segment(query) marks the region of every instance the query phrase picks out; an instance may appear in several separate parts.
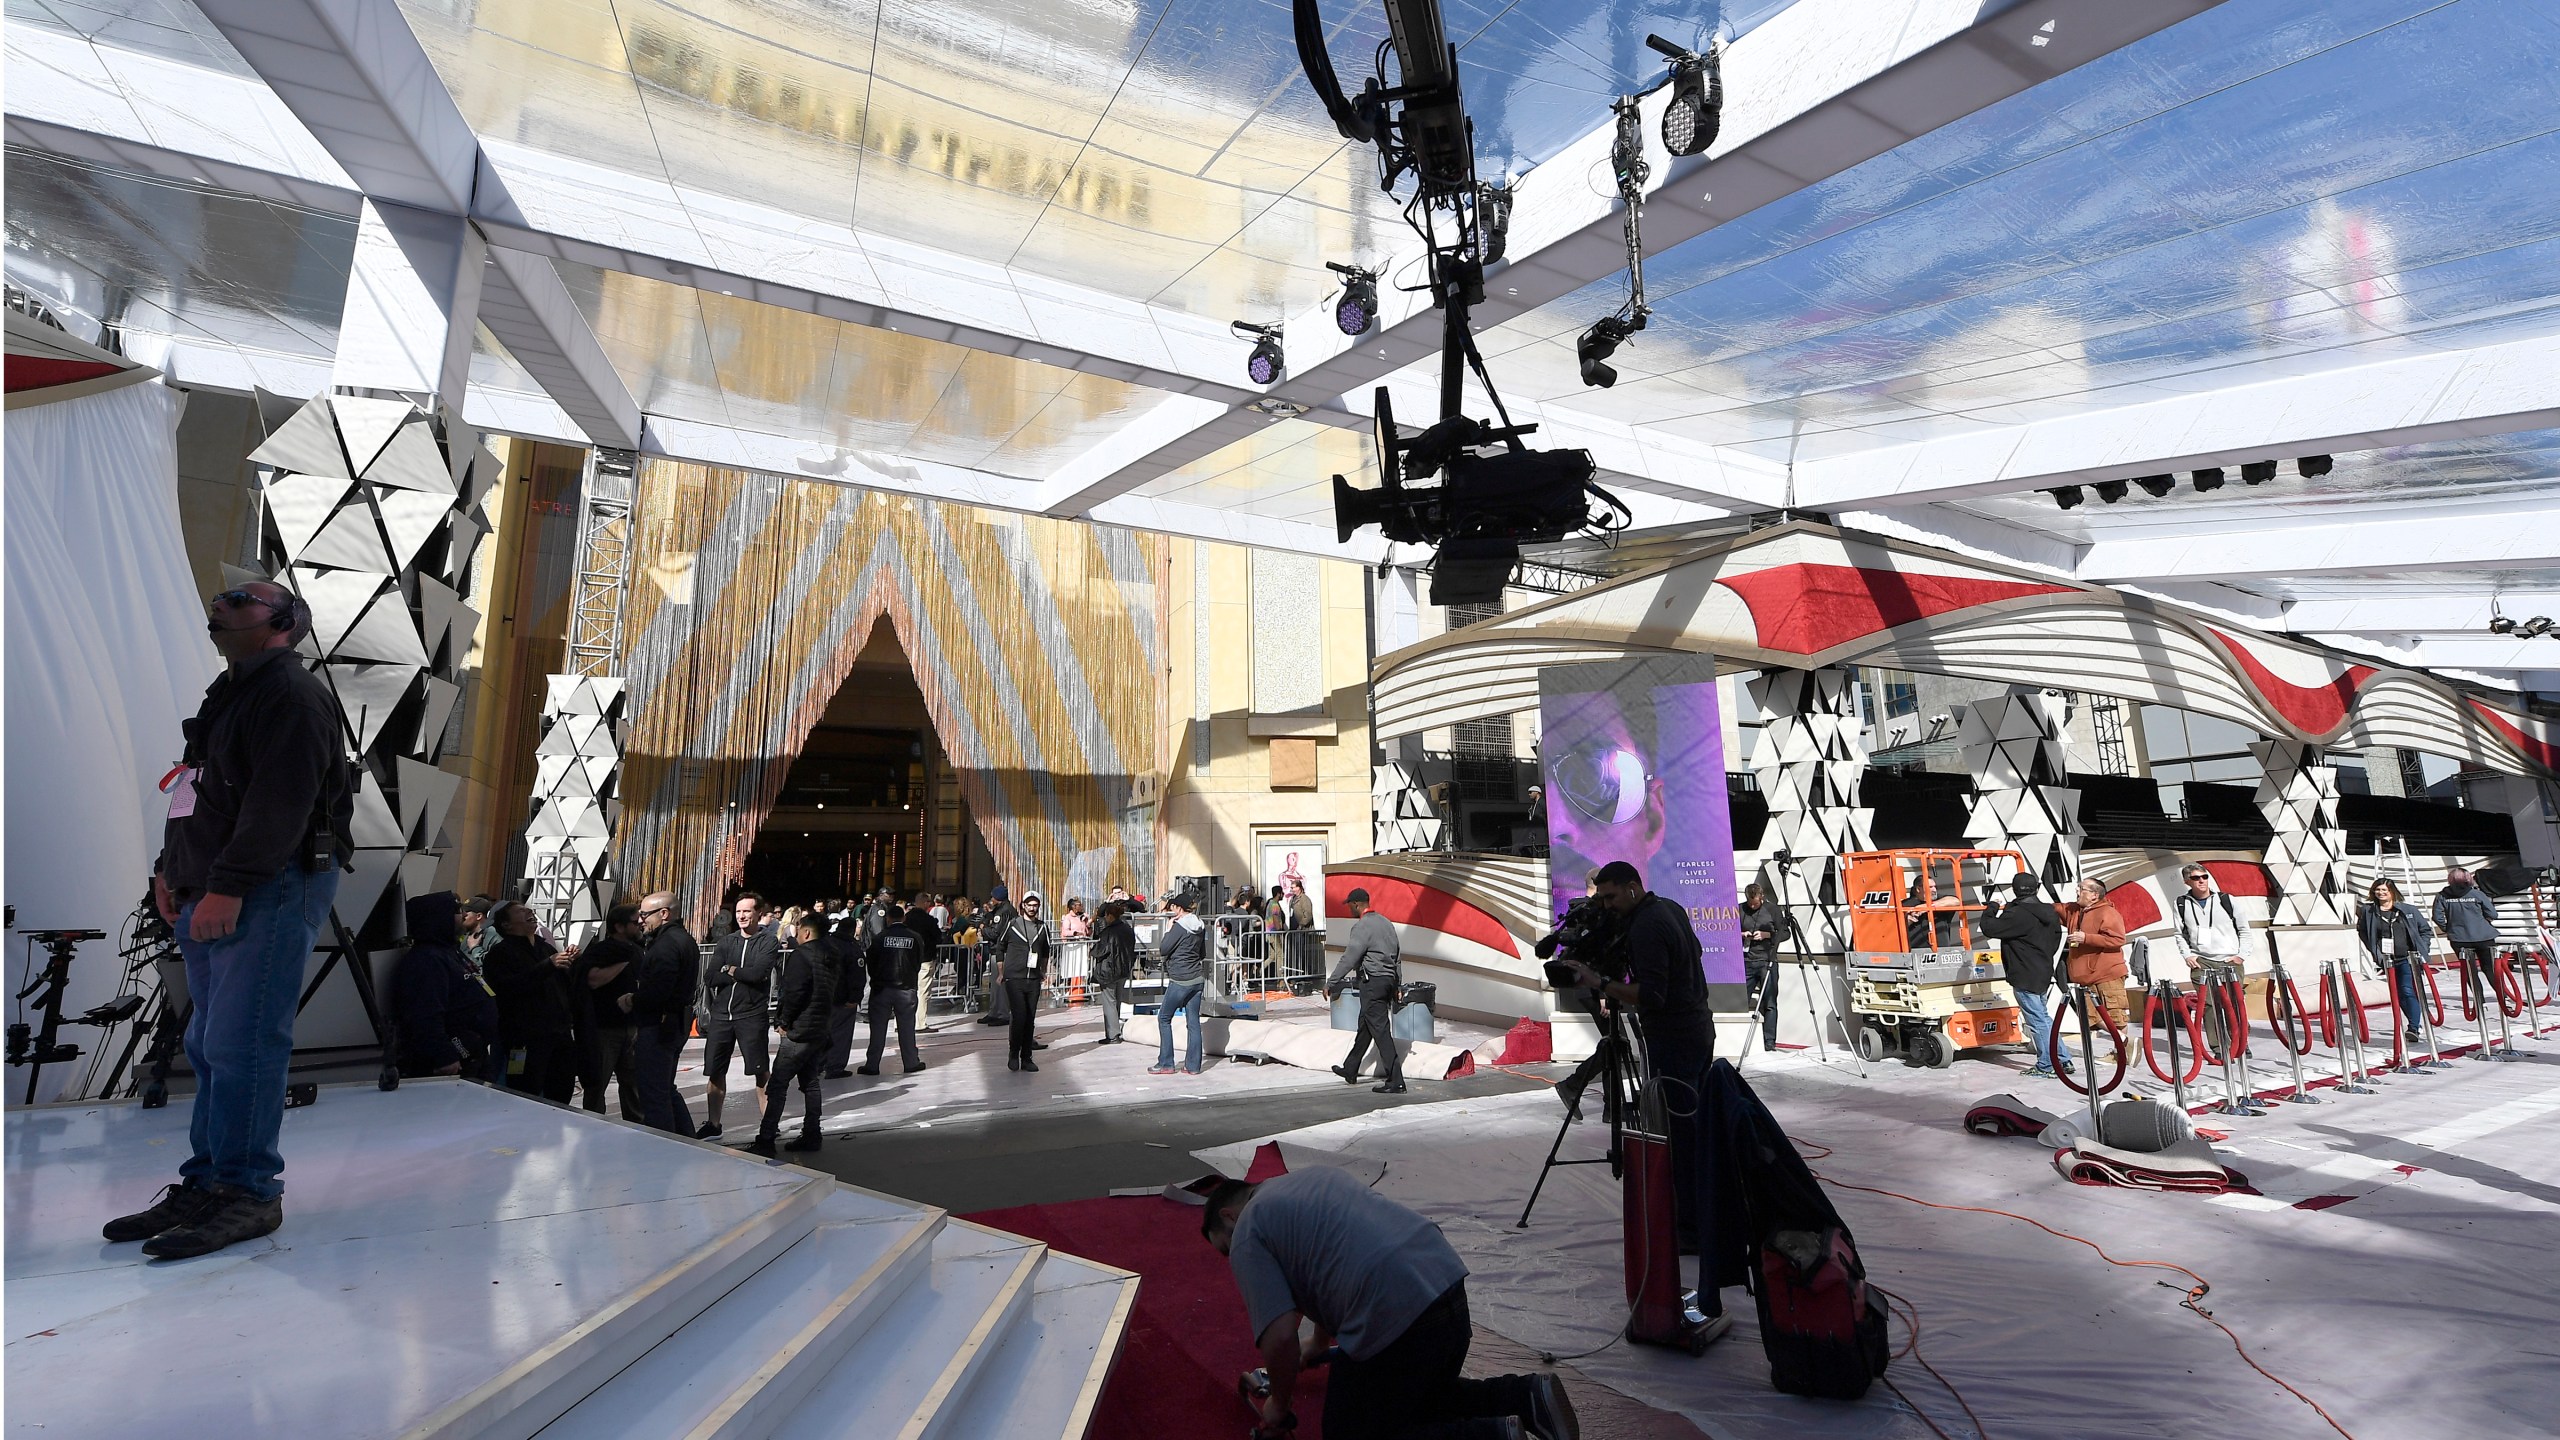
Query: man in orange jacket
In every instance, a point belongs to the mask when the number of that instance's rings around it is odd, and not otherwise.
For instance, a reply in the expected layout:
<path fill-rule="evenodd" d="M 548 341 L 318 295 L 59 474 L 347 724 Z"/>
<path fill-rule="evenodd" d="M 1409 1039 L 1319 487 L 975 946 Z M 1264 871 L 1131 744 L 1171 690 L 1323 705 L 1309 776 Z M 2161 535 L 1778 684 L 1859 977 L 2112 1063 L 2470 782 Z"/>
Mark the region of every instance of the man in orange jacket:
<path fill-rule="evenodd" d="M 2119 1029 L 2130 1022 L 2124 981 L 2128 972 L 2125 954 L 2127 935 L 2121 914 L 2098 881 L 2084 877 L 2078 883 L 2077 900 L 2057 907 L 2065 927 L 2067 978 L 2074 983 L 2096 989 Z"/>

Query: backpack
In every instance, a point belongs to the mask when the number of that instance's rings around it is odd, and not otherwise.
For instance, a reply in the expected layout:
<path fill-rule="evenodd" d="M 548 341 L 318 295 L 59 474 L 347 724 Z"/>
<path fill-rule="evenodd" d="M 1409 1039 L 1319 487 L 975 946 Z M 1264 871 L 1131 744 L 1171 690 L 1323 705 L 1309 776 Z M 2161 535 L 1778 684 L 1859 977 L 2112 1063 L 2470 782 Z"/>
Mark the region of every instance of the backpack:
<path fill-rule="evenodd" d="M 1860 1398 L 1891 1360 L 1885 1309 L 1879 1294 L 1869 1287 L 1853 1238 L 1790 1140 L 1730 1063 L 1719 1060 L 1711 1067 L 1708 1083 L 1725 1147 L 1719 1185 L 1739 1214 L 1750 1252 L 1742 1274 L 1754 1301 L 1774 1388 L 1786 1393 L 1847 1400 Z"/>

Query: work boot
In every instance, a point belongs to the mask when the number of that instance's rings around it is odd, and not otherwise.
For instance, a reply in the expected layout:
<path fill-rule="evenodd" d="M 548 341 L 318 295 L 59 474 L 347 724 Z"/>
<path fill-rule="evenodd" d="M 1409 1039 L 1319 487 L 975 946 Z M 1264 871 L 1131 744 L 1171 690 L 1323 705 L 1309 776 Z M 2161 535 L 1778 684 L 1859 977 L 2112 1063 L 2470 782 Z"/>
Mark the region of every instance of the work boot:
<path fill-rule="evenodd" d="M 1579 1440 L 1578 1422 L 1559 1376 L 1549 1373 L 1530 1375 L 1531 1408 L 1526 1420 L 1539 1440 Z"/>
<path fill-rule="evenodd" d="M 1358 1074 L 1343 1065 L 1338 1064 L 1330 1067 L 1332 1072 L 1349 1084 L 1357 1084 L 1359 1079 Z"/>
<path fill-rule="evenodd" d="M 212 1187 L 215 1203 L 194 1221 L 160 1233 L 144 1243 L 144 1253 L 155 1259 L 184 1259 L 208 1254 L 240 1242 L 273 1233 L 282 1224 L 281 1198 L 262 1200 L 233 1187 Z"/>
<path fill-rule="evenodd" d="M 771 1133 L 760 1133 L 743 1148 L 744 1152 L 766 1158 L 773 1158 L 777 1157 L 776 1136 Z"/>
<path fill-rule="evenodd" d="M 716 1139 L 722 1132 L 722 1126 L 718 1121 L 706 1120 L 695 1132 L 695 1137 L 701 1139 Z"/>
<path fill-rule="evenodd" d="M 106 1223 L 102 1232 L 107 1241 L 117 1243 L 146 1240 L 163 1232 L 196 1222 L 214 1206 L 215 1198 L 210 1189 L 185 1182 L 166 1185 L 153 1205 L 143 1211 L 118 1217 Z"/>
<path fill-rule="evenodd" d="M 1372 1087 L 1373 1093 L 1390 1094 L 1399 1094 L 1406 1093 L 1408 1088 L 1405 1083 L 1399 1081 L 1382 1083 Z"/>
<path fill-rule="evenodd" d="M 920 1060 L 903 1066 L 903 1073 L 913 1073 L 927 1069 L 927 1062 Z"/>
<path fill-rule="evenodd" d="M 855 1069 L 854 1074 L 865 1076 L 877 1076 L 880 1072 L 877 1063 L 865 1063 Z"/>
<path fill-rule="evenodd" d="M 821 1149 L 823 1140 L 820 1132 L 812 1130 L 804 1132 L 792 1140 L 783 1144 L 783 1149 L 795 1152 L 812 1152 Z"/>
<path fill-rule="evenodd" d="M 1020 1061 L 1019 1070 L 1026 1072 L 1037 1072 L 1040 1068 L 1036 1061 L 1026 1055 Z"/>

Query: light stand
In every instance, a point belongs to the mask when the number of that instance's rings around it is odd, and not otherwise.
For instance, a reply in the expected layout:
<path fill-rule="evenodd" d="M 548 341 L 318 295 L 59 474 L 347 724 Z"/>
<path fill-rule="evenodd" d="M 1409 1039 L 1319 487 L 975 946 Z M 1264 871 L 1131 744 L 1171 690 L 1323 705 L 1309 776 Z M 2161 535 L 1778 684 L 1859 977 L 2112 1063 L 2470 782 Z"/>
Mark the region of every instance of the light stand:
<path fill-rule="evenodd" d="M 67 1063 L 83 1053 L 78 1046 L 58 1041 L 59 1028 L 65 1021 L 60 1009 L 68 988 L 70 966 L 81 942 L 105 938 L 104 932 L 95 930 L 38 930 L 25 933 L 30 943 L 44 945 L 49 957 L 36 978 L 14 996 L 22 1007 L 31 999 L 40 1018 L 40 1027 L 32 1032 L 23 1021 L 7 1026 L 6 1063 L 30 1067 L 22 1104 L 35 1104 L 42 1069 L 49 1064 Z M 71 1023 L 100 1023 L 85 1016 Z"/>
<path fill-rule="evenodd" d="M 1814 1002 L 1810 973 L 1814 966 L 1804 947 L 1801 923 L 1795 919 L 1789 897 L 1789 882 L 1794 876 L 1797 861 L 1790 851 L 1782 850 L 1770 857 L 1779 872 L 1780 907 L 1788 912 L 1791 941 L 1805 989 L 1805 1001 L 1814 1033 L 1818 1061 L 1830 1066 L 1825 1023 Z M 1853 1042 L 1847 1048 L 1860 1079 L 1869 1078 L 1863 1058 Z M 1776 984 L 1776 973 L 1773 966 L 1770 983 Z M 1808 905 L 1816 903 L 1809 896 Z"/>

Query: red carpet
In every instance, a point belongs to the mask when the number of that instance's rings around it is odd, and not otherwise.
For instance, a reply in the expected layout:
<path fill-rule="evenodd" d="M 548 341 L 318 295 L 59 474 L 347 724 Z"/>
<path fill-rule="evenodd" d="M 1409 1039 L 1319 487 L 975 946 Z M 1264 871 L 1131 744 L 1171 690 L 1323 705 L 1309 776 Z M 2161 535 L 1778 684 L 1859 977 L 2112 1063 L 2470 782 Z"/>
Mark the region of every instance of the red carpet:
<path fill-rule="evenodd" d="M 1199 1233 L 1199 1208 L 1153 1197 L 1111 1198 L 993 1210 L 965 1216 L 969 1220 L 1040 1240 L 1066 1253 L 1137 1272 L 1143 1279 L 1117 1366 L 1101 1397 L 1090 1434 L 1091 1440 L 1166 1440 L 1170 1437 L 1244 1436 L 1253 1422 L 1233 1389 L 1238 1375 L 1261 1364 L 1225 1260 Z M 1323 1371 L 1310 1372 L 1299 1384 L 1297 1408 L 1300 1440 L 1322 1440 Z M 1283 1172 L 1276 1146 L 1264 1145 L 1248 1174 L 1257 1181 Z"/>

